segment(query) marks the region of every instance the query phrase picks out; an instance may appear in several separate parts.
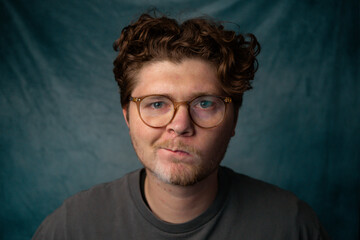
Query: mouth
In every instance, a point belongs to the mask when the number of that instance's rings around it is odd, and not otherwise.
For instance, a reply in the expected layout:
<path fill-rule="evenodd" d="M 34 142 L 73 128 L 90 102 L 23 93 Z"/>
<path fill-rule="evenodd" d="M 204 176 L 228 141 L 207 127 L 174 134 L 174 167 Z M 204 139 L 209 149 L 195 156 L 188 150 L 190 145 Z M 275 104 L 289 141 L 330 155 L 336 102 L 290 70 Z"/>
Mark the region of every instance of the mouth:
<path fill-rule="evenodd" d="M 154 149 L 161 158 L 166 159 L 177 159 L 185 162 L 188 161 L 193 161 L 194 159 L 198 159 L 200 155 L 198 151 L 194 146 L 180 142 L 176 142 L 168 140 L 154 145 Z"/>
<path fill-rule="evenodd" d="M 169 153 L 173 153 L 175 154 L 184 156 L 188 156 L 192 155 L 190 153 L 183 150 L 177 149 L 162 148 L 165 150 L 171 152 Z"/>

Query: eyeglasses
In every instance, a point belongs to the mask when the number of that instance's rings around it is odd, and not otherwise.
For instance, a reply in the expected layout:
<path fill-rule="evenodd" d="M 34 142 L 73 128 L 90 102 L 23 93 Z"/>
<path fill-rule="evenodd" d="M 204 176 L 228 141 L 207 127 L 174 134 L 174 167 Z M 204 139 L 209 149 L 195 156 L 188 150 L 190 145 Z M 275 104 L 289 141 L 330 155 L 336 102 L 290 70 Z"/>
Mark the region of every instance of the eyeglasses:
<path fill-rule="evenodd" d="M 223 121 L 226 111 L 228 103 L 232 102 L 231 97 L 214 96 L 210 95 L 200 96 L 189 101 L 177 102 L 166 96 L 160 95 L 147 95 L 149 96 L 137 97 L 130 97 L 129 100 L 135 102 L 137 105 L 138 112 L 140 117 L 145 124 L 151 127 L 157 128 L 164 127 L 172 121 L 180 105 L 186 105 L 190 116 L 193 122 L 198 126 L 204 128 L 212 128 L 218 126 Z"/>

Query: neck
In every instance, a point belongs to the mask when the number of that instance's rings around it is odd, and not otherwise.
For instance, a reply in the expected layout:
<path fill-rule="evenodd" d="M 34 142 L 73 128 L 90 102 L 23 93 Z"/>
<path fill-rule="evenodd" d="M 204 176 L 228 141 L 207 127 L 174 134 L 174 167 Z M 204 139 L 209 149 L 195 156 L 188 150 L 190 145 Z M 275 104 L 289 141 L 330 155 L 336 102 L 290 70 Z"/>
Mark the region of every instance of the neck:
<path fill-rule="evenodd" d="M 146 199 L 152 212 L 159 218 L 164 221 L 172 223 L 183 223 L 192 220 L 204 212 L 213 202 L 216 196 L 218 188 L 218 170 L 214 171 L 211 175 L 199 182 L 191 186 L 179 186 L 170 184 L 163 182 L 147 170 L 146 174 L 144 190 Z"/>

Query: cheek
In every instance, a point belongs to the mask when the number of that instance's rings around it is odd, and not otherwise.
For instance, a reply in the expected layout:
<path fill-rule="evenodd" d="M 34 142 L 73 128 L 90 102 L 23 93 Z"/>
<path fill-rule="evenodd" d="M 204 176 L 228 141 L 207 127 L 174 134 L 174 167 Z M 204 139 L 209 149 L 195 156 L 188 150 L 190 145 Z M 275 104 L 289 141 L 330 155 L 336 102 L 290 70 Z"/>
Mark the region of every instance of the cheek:
<path fill-rule="evenodd" d="M 198 139 L 203 139 L 203 141 L 200 141 L 198 146 L 202 149 L 204 154 L 211 158 L 215 157 L 216 155 L 216 159 L 220 154 L 222 156 L 227 148 L 227 147 L 232 135 L 232 128 L 225 127 L 227 128 L 224 128 L 212 129 L 214 130 L 205 135 Z"/>
<path fill-rule="evenodd" d="M 207 132 L 203 134 L 199 133 L 198 132 L 197 141 L 193 143 L 195 147 L 203 153 L 201 154 L 208 156 L 213 154 L 216 150 L 218 146 L 219 140 L 217 140 L 221 137 L 220 135 L 213 132 Z"/>
<path fill-rule="evenodd" d="M 161 135 L 159 129 L 152 128 L 145 125 L 138 115 L 131 114 L 130 116 L 129 123 L 130 133 L 133 143 L 137 149 L 143 151 L 147 150 L 147 148 L 151 147 L 159 138 Z"/>

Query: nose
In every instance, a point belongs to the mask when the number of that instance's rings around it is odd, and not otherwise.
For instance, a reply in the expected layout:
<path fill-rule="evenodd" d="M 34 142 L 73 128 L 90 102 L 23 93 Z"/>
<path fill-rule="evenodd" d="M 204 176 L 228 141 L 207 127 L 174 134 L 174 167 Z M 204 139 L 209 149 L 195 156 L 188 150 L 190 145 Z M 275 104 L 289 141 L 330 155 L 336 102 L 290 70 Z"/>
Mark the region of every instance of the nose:
<path fill-rule="evenodd" d="M 194 124 L 191 119 L 188 109 L 186 104 L 181 104 L 183 105 L 178 106 L 174 114 L 174 116 L 172 120 L 166 127 L 167 131 L 171 133 L 175 133 L 176 135 L 187 136 L 191 136 L 193 135 L 195 130 L 194 128 Z"/>

